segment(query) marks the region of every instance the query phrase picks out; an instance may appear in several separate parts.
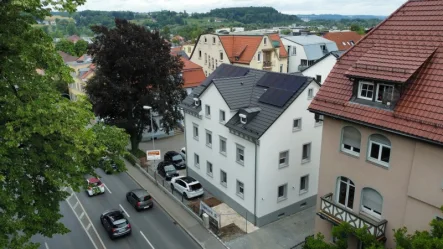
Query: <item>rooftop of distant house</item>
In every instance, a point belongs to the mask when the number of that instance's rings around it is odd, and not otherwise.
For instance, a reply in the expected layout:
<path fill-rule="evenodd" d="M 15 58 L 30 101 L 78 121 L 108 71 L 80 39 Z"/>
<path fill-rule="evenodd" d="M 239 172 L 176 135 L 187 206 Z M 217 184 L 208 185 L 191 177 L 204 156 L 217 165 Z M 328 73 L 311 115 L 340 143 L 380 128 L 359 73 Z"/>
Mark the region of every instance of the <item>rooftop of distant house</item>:
<path fill-rule="evenodd" d="M 346 50 L 350 48 L 358 42 L 363 36 L 354 31 L 342 31 L 338 32 L 329 32 L 323 35 L 323 37 L 336 43 L 337 46 L 339 50 Z"/>

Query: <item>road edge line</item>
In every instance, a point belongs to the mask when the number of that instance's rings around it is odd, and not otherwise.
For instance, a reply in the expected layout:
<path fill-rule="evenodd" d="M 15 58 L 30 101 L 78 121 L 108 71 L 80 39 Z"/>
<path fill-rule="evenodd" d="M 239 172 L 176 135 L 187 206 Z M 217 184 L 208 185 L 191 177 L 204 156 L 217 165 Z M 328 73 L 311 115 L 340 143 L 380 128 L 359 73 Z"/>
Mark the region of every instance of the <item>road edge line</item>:
<path fill-rule="evenodd" d="M 147 238 L 141 230 L 139 231 L 140 233 L 143 237 L 148 243 L 152 249 L 156 249 L 155 248 Z"/>

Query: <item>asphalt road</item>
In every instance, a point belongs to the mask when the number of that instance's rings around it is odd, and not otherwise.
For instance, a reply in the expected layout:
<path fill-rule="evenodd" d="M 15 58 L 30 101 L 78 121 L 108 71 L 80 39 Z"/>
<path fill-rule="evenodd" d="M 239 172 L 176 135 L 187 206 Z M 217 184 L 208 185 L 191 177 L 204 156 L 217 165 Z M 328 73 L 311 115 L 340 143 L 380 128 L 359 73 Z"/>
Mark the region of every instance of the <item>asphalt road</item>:
<path fill-rule="evenodd" d="M 61 248 L 66 249 L 76 249 L 80 248 L 85 249 L 95 249 L 89 238 L 77 219 L 72 210 L 66 202 L 61 202 L 60 207 L 60 213 L 64 216 L 61 221 L 71 232 L 67 234 L 63 235 L 55 235 L 51 238 L 47 238 L 40 235 L 35 235 L 30 241 L 35 242 L 41 243 L 39 249 L 57 249 Z"/>
<path fill-rule="evenodd" d="M 130 249 L 135 248 L 170 249 L 196 249 L 201 247 L 184 232 L 178 224 L 176 224 L 154 200 L 154 208 L 138 212 L 126 201 L 126 193 L 130 190 L 140 188 L 126 173 L 122 173 L 111 175 L 106 175 L 102 170 L 98 169 L 97 171 L 106 187 L 106 193 L 98 196 L 88 197 L 85 191 L 77 194 L 77 195 L 104 243 L 107 249 Z M 115 240 L 111 240 L 102 226 L 99 218 L 101 213 L 106 210 L 111 208 L 122 209 L 126 212 L 127 216 L 132 228 L 132 234 Z M 59 248 L 67 249 L 62 247 Z"/>

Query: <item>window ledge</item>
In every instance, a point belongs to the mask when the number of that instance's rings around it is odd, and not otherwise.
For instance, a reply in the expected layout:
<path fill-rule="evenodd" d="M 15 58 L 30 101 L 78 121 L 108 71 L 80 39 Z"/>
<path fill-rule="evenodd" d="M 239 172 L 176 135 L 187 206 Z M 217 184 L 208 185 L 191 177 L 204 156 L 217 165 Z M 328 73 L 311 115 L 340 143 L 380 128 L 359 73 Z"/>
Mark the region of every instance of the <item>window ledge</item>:
<path fill-rule="evenodd" d="M 292 132 L 297 132 L 303 130 L 300 128 L 293 128 Z"/>
<path fill-rule="evenodd" d="M 226 121 L 219 121 L 220 124 L 225 125 Z"/>
<path fill-rule="evenodd" d="M 309 192 L 308 191 L 308 190 L 300 190 L 299 193 L 299 195 L 303 195 Z"/>
<path fill-rule="evenodd" d="M 310 162 L 312 160 L 308 159 L 303 159 L 301 162 L 301 164 L 306 164 Z"/>
<path fill-rule="evenodd" d="M 199 137 L 194 136 L 194 138 L 193 136 L 194 140 L 199 141 Z"/>
<path fill-rule="evenodd" d="M 244 199 L 244 194 L 238 193 L 235 194 L 242 199 Z"/>
<path fill-rule="evenodd" d="M 314 126 L 314 127 L 318 127 L 323 126 L 323 122 L 316 122 Z"/>
<path fill-rule="evenodd" d="M 241 165 L 244 166 L 244 162 L 243 161 L 239 161 L 237 160 L 236 162 Z"/>
<path fill-rule="evenodd" d="M 344 154 L 358 159 L 360 157 L 360 153 L 358 153 L 344 149 L 341 149 L 340 152 Z"/>
<path fill-rule="evenodd" d="M 389 164 L 373 159 L 369 158 L 366 159 L 367 162 L 379 167 L 383 168 L 384 169 L 389 169 Z"/>
<path fill-rule="evenodd" d="M 277 202 L 277 203 L 287 200 L 287 197 L 278 197 Z"/>
<path fill-rule="evenodd" d="M 279 164 L 279 169 L 285 168 L 289 167 L 289 164 Z"/>
<path fill-rule="evenodd" d="M 220 151 L 219 153 L 224 156 L 226 157 L 227 155 L 227 153 L 225 152 Z"/>
<path fill-rule="evenodd" d="M 200 165 L 199 164 L 195 164 L 195 166 L 196 168 L 200 168 Z"/>
<path fill-rule="evenodd" d="M 205 115 L 206 118 L 211 119 L 211 115 Z"/>
<path fill-rule="evenodd" d="M 219 183 L 226 188 L 227 188 L 227 184 L 228 183 L 224 182 Z"/>
<path fill-rule="evenodd" d="M 213 174 L 211 173 L 207 173 L 208 176 L 212 178 L 213 176 Z"/>
<path fill-rule="evenodd" d="M 212 149 L 212 144 L 206 144 L 207 147 Z"/>

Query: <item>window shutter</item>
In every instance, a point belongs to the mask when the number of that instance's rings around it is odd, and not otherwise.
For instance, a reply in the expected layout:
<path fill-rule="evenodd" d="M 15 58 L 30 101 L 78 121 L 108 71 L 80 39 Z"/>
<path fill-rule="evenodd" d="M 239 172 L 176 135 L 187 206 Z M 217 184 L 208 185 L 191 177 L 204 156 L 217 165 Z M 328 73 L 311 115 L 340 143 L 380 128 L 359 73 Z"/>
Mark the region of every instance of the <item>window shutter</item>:
<path fill-rule="evenodd" d="M 358 130 L 352 127 L 345 127 L 343 130 L 343 144 L 346 144 L 351 146 L 355 148 L 359 148 L 360 150 L 360 144 L 361 136 Z"/>
<path fill-rule="evenodd" d="M 391 144 L 389 140 L 385 137 L 381 135 L 375 134 L 370 136 L 370 140 L 378 143 L 390 146 Z"/>
<path fill-rule="evenodd" d="M 364 190 L 363 188 L 363 194 L 362 205 L 366 206 L 379 213 L 382 213 L 382 205 L 383 201 L 381 196 L 378 192 L 374 190 L 369 188 L 365 188 Z"/>

